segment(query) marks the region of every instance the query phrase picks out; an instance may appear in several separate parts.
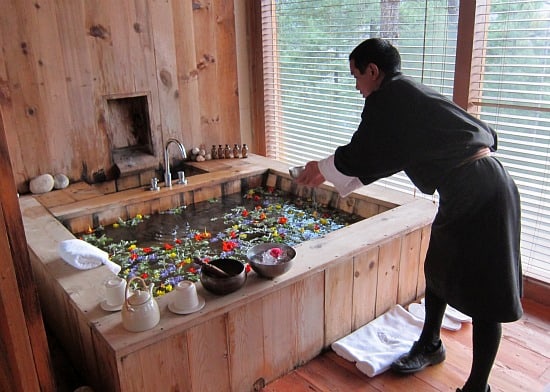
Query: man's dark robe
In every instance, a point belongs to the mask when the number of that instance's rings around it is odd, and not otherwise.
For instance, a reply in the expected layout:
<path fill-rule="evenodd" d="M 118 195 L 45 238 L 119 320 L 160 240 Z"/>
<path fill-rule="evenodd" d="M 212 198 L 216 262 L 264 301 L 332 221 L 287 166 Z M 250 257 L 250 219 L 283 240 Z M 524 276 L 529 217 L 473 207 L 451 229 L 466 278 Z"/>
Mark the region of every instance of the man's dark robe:
<path fill-rule="evenodd" d="M 426 286 L 452 306 L 469 315 L 490 321 L 514 321 L 522 316 L 521 296 L 522 284 L 520 253 L 520 201 L 516 185 L 497 159 L 491 156 L 468 162 L 480 149 L 487 147 L 495 152 L 497 148 L 497 135 L 489 126 L 472 116 L 438 93 L 400 74 L 385 79 L 380 88 L 366 98 L 361 121 L 349 144 L 339 147 L 335 153 L 335 167 L 343 174 L 359 178 L 364 185 L 403 170 L 423 193 L 432 194 L 437 190 L 440 197 L 438 212 L 433 223 L 430 243 L 425 263 Z"/>

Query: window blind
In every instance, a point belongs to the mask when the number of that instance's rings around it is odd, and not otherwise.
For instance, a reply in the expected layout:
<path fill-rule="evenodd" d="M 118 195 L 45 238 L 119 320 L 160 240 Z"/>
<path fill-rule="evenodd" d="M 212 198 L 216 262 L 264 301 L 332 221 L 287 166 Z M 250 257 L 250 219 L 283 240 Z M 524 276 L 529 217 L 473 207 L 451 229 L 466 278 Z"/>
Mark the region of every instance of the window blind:
<path fill-rule="evenodd" d="M 550 282 L 550 97 L 550 5 L 549 1 L 533 0 L 526 1 L 492 0 L 486 3 L 479 2 L 476 11 L 476 38 L 473 44 L 476 61 L 472 69 L 472 82 L 470 88 L 471 108 L 497 130 L 499 135 L 499 148 L 497 155 L 515 179 L 520 191 L 522 207 L 522 251 L 524 274 Z"/>
<path fill-rule="evenodd" d="M 459 6 L 458 0 L 353 0 L 262 0 L 262 17 L 264 56 L 266 139 L 268 156 L 295 165 L 327 156 L 338 146 L 347 143 L 359 123 L 363 101 L 349 72 L 348 55 L 357 44 L 370 37 L 386 37 L 401 51 L 403 72 L 452 99 Z M 541 0 L 518 1 L 492 0 L 476 2 L 476 29 L 471 76 L 469 109 L 496 129 L 499 135 L 498 156 L 518 183 L 522 201 L 522 255 L 525 274 L 550 283 L 550 228 L 549 165 L 550 143 L 549 70 L 550 2 Z M 420 195 L 402 172 L 377 183 L 388 187 Z"/>
<path fill-rule="evenodd" d="M 332 153 L 337 146 L 347 143 L 358 126 L 364 101 L 355 88 L 355 81 L 350 74 L 348 56 L 356 45 L 369 37 L 386 37 L 401 51 L 403 72 L 451 98 L 452 94 L 458 13 L 458 0 L 410 0 L 403 2 L 392 0 L 357 0 L 353 1 L 319 0 L 286 0 L 282 1 L 262 0 L 264 62 L 266 133 L 266 150 L 268 156 L 293 165 L 302 164 L 310 160 L 322 158 Z M 411 193 L 416 192 L 414 185 L 402 172 L 377 183 Z"/>

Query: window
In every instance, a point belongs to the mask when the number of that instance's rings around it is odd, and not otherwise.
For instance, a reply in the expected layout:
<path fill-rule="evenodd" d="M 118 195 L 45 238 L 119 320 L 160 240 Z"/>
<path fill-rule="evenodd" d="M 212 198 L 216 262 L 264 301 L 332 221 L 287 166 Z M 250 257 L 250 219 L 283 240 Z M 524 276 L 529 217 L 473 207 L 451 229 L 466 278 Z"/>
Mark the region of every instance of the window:
<path fill-rule="evenodd" d="M 430 86 L 449 98 L 453 95 L 459 4 L 458 0 L 262 0 L 262 29 L 263 33 L 266 135 L 267 156 L 295 165 L 333 153 L 335 147 L 348 142 L 359 122 L 363 101 L 349 72 L 348 55 L 359 42 L 370 37 L 386 37 L 401 51 L 403 72 Z M 549 97 L 550 85 L 550 18 L 548 1 L 538 0 L 520 1 L 492 0 L 485 5 L 480 1 L 463 5 L 477 4 L 469 108 L 499 132 L 499 156 L 516 180 L 522 196 L 523 232 L 522 251 L 525 273 L 550 282 L 550 215 L 548 206 L 550 139 Z M 401 172 L 379 183 L 411 193 L 415 188 Z"/>
<path fill-rule="evenodd" d="M 492 0 L 486 4 L 478 4 L 476 11 L 476 37 L 473 44 L 476 61 L 472 69 L 472 82 L 470 86 L 470 104 L 473 111 L 480 114 L 481 118 L 492 125 L 499 133 L 499 158 L 515 179 L 520 190 L 522 205 L 522 255 L 525 274 L 550 282 L 550 87 L 550 3 L 545 1 Z"/>

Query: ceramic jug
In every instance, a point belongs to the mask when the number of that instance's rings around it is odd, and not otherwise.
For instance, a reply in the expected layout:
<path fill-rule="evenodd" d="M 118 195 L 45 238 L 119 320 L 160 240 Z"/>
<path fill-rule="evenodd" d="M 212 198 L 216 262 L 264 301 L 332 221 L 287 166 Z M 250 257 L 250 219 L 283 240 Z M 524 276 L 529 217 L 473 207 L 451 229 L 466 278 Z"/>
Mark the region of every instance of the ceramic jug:
<path fill-rule="evenodd" d="M 133 277 L 128 282 L 126 287 L 125 298 L 121 313 L 122 317 L 123 327 L 129 331 L 134 332 L 144 331 L 154 327 L 160 322 L 160 311 L 157 302 L 153 296 L 153 282 L 148 287 L 142 277 Z M 134 280 L 138 281 L 142 288 L 137 288 L 131 296 L 129 294 L 131 284 Z"/>

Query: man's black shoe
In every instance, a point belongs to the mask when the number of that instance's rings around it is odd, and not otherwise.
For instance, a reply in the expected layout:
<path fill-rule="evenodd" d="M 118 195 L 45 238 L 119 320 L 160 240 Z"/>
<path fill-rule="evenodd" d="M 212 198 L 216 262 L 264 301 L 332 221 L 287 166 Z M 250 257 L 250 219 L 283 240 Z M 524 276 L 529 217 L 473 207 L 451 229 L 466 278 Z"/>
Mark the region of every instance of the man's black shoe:
<path fill-rule="evenodd" d="M 391 364 L 391 369 L 396 372 L 407 374 L 417 372 L 429 366 L 441 363 L 446 357 L 446 352 L 442 342 L 440 341 L 438 346 L 435 350 L 431 351 L 424 345 L 417 341 L 413 345 L 410 351 L 402 356 Z"/>

